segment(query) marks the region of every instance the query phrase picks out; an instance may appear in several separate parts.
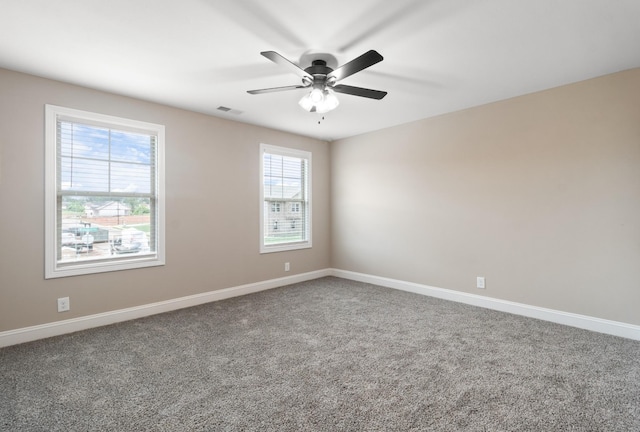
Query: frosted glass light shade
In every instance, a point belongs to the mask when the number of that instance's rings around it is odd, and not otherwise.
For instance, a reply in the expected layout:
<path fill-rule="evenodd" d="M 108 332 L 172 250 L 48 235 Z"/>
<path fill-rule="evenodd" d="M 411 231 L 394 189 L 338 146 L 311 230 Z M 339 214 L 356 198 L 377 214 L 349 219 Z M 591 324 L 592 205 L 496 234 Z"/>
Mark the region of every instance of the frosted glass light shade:
<path fill-rule="evenodd" d="M 303 109 L 310 112 L 314 108 L 314 104 L 309 95 L 310 94 L 306 94 L 300 99 L 299 104 Z"/>
<path fill-rule="evenodd" d="M 324 90 L 314 89 L 312 91 L 301 98 L 299 102 L 300 106 L 307 111 L 312 112 L 325 113 L 334 109 L 339 105 L 339 101 L 334 92 L 328 89 Z"/>
<path fill-rule="evenodd" d="M 318 88 L 314 88 L 309 94 L 309 97 L 314 104 L 315 105 L 317 105 L 323 102 L 324 98 L 324 91 Z"/>
<path fill-rule="evenodd" d="M 339 105 L 339 101 L 335 94 L 332 90 L 325 90 L 324 98 L 322 102 L 316 105 L 316 112 L 321 113 L 325 113 L 330 111 L 334 109 Z"/>

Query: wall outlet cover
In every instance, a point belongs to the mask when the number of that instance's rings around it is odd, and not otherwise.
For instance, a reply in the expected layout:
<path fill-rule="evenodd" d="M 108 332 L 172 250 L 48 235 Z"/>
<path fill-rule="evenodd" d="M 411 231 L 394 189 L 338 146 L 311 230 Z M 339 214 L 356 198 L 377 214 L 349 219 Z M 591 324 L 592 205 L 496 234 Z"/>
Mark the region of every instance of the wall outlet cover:
<path fill-rule="evenodd" d="M 58 312 L 62 312 L 69 311 L 70 309 L 70 302 L 69 297 L 64 297 L 62 298 L 58 298 L 57 302 L 58 308 Z"/>

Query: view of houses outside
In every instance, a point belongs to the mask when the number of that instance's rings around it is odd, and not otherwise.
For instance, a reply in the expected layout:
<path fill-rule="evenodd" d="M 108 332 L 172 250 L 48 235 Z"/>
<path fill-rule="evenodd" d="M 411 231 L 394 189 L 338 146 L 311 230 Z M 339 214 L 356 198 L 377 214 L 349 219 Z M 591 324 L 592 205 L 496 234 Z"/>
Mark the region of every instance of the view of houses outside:
<path fill-rule="evenodd" d="M 301 158 L 265 153 L 263 157 L 263 186 L 264 244 L 272 244 L 305 241 L 307 237 L 307 228 L 306 224 L 307 218 L 307 187 L 306 183 L 307 161 Z"/>
<path fill-rule="evenodd" d="M 148 198 L 135 198 L 113 199 L 90 197 L 76 197 L 64 197 L 62 208 L 60 253 L 59 260 L 77 260 L 96 259 L 117 254 L 129 254 L 149 251 L 151 222 L 150 217 L 150 204 Z"/>
<path fill-rule="evenodd" d="M 299 192 L 290 200 L 282 200 L 278 201 L 271 199 L 265 202 L 265 214 L 268 214 L 265 230 L 267 241 L 271 238 L 271 242 L 284 240 L 285 238 L 290 241 L 304 240 L 303 234 L 304 224 L 303 214 L 304 203 L 299 200 Z"/>

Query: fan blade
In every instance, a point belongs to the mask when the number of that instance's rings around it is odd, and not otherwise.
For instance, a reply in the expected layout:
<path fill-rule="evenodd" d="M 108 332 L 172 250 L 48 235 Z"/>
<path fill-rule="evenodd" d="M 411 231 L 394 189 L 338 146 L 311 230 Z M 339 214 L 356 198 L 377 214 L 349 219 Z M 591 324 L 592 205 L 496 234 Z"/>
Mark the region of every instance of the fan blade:
<path fill-rule="evenodd" d="M 299 85 L 297 86 L 287 86 L 271 88 L 253 90 L 247 91 L 247 93 L 252 94 L 261 94 L 275 92 L 291 90 L 309 88 L 306 86 Z"/>
<path fill-rule="evenodd" d="M 337 81 L 341 80 L 373 65 L 383 60 L 383 56 L 374 50 L 370 50 L 357 58 L 343 65 L 326 76 L 329 78 L 333 78 Z"/>
<path fill-rule="evenodd" d="M 313 76 L 305 71 L 301 68 L 284 57 L 274 51 L 265 51 L 260 54 L 268 59 L 279 65 L 288 68 L 292 72 L 297 75 L 304 80 L 305 78 L 312 82 L 313 82 Z"/>
<path fill-rule="evenodd" d="M 387 92 L 351 86 L 345 85 L 337 85 L 333 87 L 333 91 L 340 93 L 363 97 L 380 100 L 386 96 Z"/>

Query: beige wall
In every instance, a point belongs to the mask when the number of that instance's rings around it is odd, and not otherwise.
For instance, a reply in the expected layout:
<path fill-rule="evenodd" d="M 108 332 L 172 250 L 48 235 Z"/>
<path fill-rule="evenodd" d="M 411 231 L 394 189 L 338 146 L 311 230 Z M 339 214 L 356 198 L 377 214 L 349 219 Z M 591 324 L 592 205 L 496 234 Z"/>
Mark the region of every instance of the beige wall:
<path fill-rule="evenodd" d="M 0 69 L 0 332 L 103 312 L 331 267 L 382 276 L 640 325 L 640 141 L 640 70 L 633 70 L 327 144 L 323 142 Z M 44 281 L 44 103 L 49 103 L 166 125 L 167 266 Z M 313 151 L 314 249 L 263 255 L 258 254 L 258 152 L 260 142 Z M 56 313 L 56 298 L 70 295 L 72 311 Z M 475 276 L 487 277 L 487 290 L 475 289 Z M 283 262 L 291 261 L 292 271 L 284 274 Z"/>
<path fill-rule="evenodd" d="M 640 319 L 640 69 L 636 69 L 331 143 L 332 183 L 332 266 L 338 268 L 639 325 Z M 475 289 L 476 276 L 486 276 L 486 290 Z"/>
<path fill-rule="evenodd" d="M 329 145 L 324 142 L 150 103 L 0 69 L 0 331 L 8 330 L 140 305 L 329 267 Z M 166 125 L 166 265 L 162 267 L 44 280 L 44 108 L 47 103 Z M 259 255 L 259 146 L 261 142 L 307 150 L 313 152 L 313 249 Z M 71 312 L 57 313 L 56 298 L 70 295 Z M 284 261 L 291 262 L 291 272 L 284 273 Z"/>

